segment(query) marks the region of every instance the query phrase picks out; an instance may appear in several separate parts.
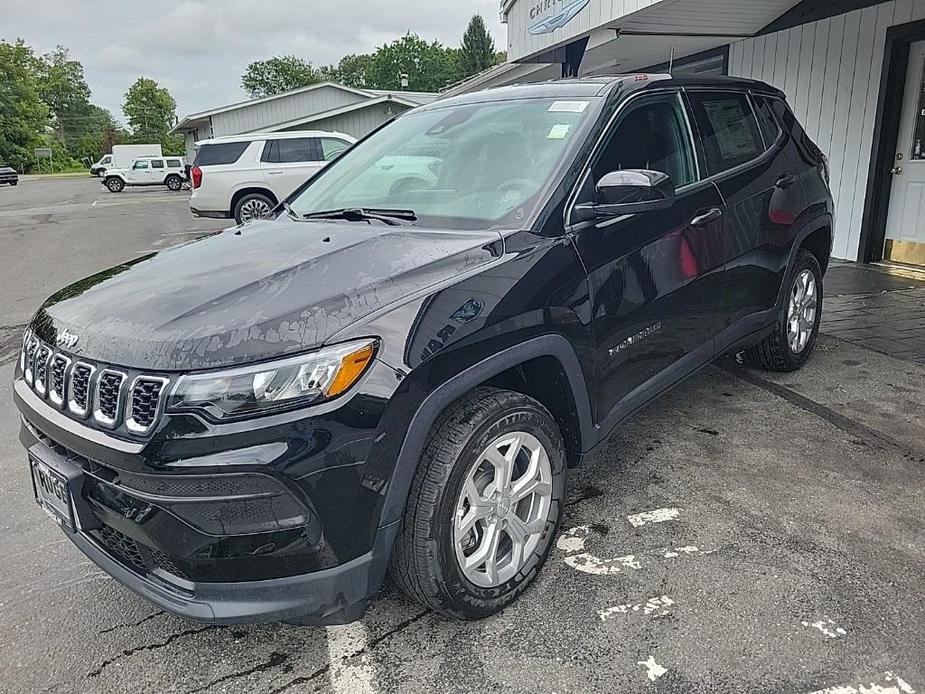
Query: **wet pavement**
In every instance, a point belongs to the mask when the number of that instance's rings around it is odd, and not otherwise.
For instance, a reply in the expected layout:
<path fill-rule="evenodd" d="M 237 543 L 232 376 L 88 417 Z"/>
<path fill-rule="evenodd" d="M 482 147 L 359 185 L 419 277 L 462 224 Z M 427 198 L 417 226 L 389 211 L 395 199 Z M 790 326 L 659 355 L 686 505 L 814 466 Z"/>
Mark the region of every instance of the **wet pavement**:
<path fill-rule="evenodd" d="M 925 368 L 824 334 L 810 363 L 800 374 L 775 375 L 744 369 L 729 359 L 701 373 L 621 427 L 569 479 L 569 499 L 560 537 L 534 587 L 503 614 L 477 623 L 455 623 L 425 612 L 387 586 L 361 622 L 325 629 L 288 626 L 209 627 L 164 615 L 99 572 L 67 541 L 33 501 L 10 392 L 12 361 L 0 351 L 0 547 L 0 691 L 21 692 L 560 692 L 808 692 L 925 692 L 925 497 Z M 0 197 L 0 255 L 20 259 L 2 278 L 0 326 L 19 326 L 50 290 L 137 252 L 171 242 L 162 234 L 209 226 L 188 218 L 183 199 L 125 203 L 88 222 L 85 216 L 98 190 L 76 191 L 68 208 L 50 212 L 48 224 L 74 230 L 71 248 L 54 232 L 7 215 L 7 196 Z M 32 245 L 17 237 L 34 232 L 45 264 L 65 268 L 59 276 L 27 278 L 23 260 Z M 104 231 L 116 223 L 126 227 L 121 234 Z"/>

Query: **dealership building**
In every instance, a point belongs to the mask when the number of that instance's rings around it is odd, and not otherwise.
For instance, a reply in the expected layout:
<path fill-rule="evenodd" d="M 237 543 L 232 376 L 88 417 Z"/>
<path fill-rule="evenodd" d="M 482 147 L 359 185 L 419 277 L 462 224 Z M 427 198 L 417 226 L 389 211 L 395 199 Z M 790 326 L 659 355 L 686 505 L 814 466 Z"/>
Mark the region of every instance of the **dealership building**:
<path fill-rule="evenodd" d="M 577 0 L 502 0 L 501 13 L 508 30 L 508 61 L 451 89 L 450 94 L 509 84 L 573 76 L 591 76 L 642 71 L 735 76 L 761 80 L 781 89 L 811 138 L 828 155 L 836 210 L 833 256 L 858 261 L 888 260 L 925 266 L 925 0 Z"/>

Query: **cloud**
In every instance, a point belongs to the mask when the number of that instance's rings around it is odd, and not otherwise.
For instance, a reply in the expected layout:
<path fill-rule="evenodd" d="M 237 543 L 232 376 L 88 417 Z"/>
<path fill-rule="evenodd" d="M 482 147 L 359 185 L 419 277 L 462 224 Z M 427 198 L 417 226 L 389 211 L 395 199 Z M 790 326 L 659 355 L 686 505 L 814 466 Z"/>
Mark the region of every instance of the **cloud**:
<path fill-rule="evenodd" d="M 174 3 L 125 2 L 102 4 L 85 0 L 58 1 L 50 0 L 0 0 L 0 39 L 12 40 L 20 36 L 40 54 L 62 44 L 83 63 L 94 101 L 122 119 L 121 106 L 125 92 L 141 74 L 167 86 L 178 103 L 178 116 L 246 99 L 240 87 L 240 78 L 248 62 L 282 54 L 294 54 L 317 65 L 335 63 L 345 54 L 367 52 L 410 31 L 426 39 L 457 46 L 470 16 L 481 13 L 492 33 L 499 51 L 506 47 L 506 32 L 498 17 L 499 0 L 212 0 L 185 0 Z"/>

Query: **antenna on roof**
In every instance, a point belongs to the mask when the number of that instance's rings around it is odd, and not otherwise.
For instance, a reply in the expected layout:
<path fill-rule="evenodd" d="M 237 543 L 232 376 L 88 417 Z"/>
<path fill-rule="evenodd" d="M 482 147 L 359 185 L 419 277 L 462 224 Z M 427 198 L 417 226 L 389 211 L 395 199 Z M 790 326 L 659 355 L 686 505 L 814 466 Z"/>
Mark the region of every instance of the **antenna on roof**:
<path fill-rule="evenodd" d="M 673 44 L 671 47 L 669 60 L 668 71 L 669 76 L 673 70 L 673 64 L 675 51 L 675 47 Z"/>

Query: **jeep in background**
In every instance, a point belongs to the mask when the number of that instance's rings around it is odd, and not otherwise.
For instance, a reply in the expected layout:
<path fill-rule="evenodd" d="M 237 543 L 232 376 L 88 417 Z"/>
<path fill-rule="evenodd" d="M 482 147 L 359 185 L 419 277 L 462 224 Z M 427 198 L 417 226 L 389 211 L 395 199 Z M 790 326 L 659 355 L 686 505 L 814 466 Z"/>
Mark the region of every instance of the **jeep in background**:
<path fill-rule="evenodd" d="M 507 606 L 530 585 L 546 560 L 562 514 L 568 471 L 638 409 L 724 354 L 738 353 L 758 367 L 790 372 L 804 365 L 814 349 L 822 309 L 822 284 L 831 248 L 833 207 L 825 158 L 800 127 L 780 91 L 756 81 L 632 74 L 507 87 L 450 98 L 411 110 L 367 137 L 288 196 L 269 218 L 122 264 L 63 289 L 42 304 L 25 333 L 12 384 L 36 498 L 78 548 L 110 575 L 166 611 L 210 624 L 281 620 L 328 624 L 358 619 L 388 572 L 409 596 L 451 618 L 479 619 Z"/>
<path fill-rule="evenodd" d="M 163 185 L 173 192 L 180 191 L 186 178 L 186 163 L 182 157 L 141 157 L 134 159 L 129 167 L 124 169 L 114 168 L 107 168 L 101 175 L 101 182 L 110 192 L 117 193 L 122 192 L 126 186 L 142 186 Z"/>

